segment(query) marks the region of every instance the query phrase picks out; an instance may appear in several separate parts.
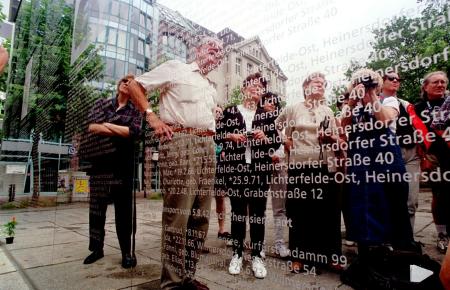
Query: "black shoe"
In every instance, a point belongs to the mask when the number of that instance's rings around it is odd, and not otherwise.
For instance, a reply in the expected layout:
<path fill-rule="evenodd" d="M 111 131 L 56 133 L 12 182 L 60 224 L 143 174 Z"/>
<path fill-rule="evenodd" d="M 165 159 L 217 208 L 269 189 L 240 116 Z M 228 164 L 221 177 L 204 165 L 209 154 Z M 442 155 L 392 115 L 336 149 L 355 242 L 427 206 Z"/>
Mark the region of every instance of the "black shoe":
<path fill-rule="evenodd" d="M 131 256 L 130 254 L 126 254 L 122 256 L 122 262 L 121 264 L 123 268 L 127 269 L 136 267 L 137 263 L 137 260 L 135 255 Z"/>
<path fill-rule="evenodd" d="M 222 232 L 224 233 L 218 233 L 218 239 L 228 240 L 233 238 L 232 237 L 231 234 L 227 232 Z"/>
<path fill-rule="evenodd" d="M 83 263 L 84 264 L 91 264 L 104 257 L 104 253 L 103 250 L 99 250 L 97 251 L 93 251 L 90 255 L 86 257 Z"/>
<path fill-rule="evenodd" d="M 208 290 L 210 289 L 206 285 L 202 283 L 197 280 L 191 280 L 189 281 L 184 283 L 181 289 L 190 290 Z"/>

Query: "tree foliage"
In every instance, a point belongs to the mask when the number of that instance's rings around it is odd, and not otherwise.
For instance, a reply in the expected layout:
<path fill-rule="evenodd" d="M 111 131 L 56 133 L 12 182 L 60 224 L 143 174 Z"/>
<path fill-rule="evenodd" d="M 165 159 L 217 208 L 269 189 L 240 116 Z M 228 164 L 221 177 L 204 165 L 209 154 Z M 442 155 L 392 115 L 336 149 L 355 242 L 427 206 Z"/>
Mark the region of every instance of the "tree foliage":
<path fill-rule="evenodd" d="M 50 140 L 57 140 L 64 135 L 67 109 L 67 102 L 69 97 L 74 89 L 80 89 L 81 84 L 85 84 L 92 80 L 101 78 L 104 66 L 102 60 L 95 52 L 95 48 L 92 44 L 82 55 L 80 59 L 90 57 L 89 61 L 80 65 L 80 61 L 71 66 L 70 61 L 71 52 L 74 8 L 63 0 L 29 0 L 22 3 L 16 23 L 16 36 L 12 58 L 12 64 L 9 88 L 7 92 L 8 103 L 15 105 L 6 107 L 5 133 L 9 136 L 27 136 L 33 128 L 36 132 L 42 132 L 45 139 Z M 17 86 L 24 86 L 26 74 L 27 65 L 31 66 L 31 79 L 30 86 L 25 88 L 29 90 L 28 115 L 22 121 L 20 117 L 22 108 L 22 96 L 17 94 Z M 101 92 L 96 92 L 100 98 Z M 15 86 L 15 92 L 11 89 Z"/>
<path fill-rule="evenodd" d="M 375 40 L 372 44 L 373 50 L 365 64 L 361 64 L 353 61 L 345 74 L 348 79 L 355 70 L 364 66 L 382 73 L 381 74 L 391 71 L 396 71 L 403 80 L 398 95 L 403 98 L 415 103 L 419 96 L 421 81 L 425 74 L 432 71 L 441 70 L 449 73 L 450 69 L 450 52 L 446 53 L 445 50 L 450 51 L 450 21 L 448 21 L 448 15 L 450 6 L 447 1 L 432 0 L 418 1 L 426 4 L 419 16 L 411 18 L 404 16 L 394 18 L 389 24 L 382 28 L 374 30 Z"/>
<path fill-rule="evenodd" d="M 233 106 L 237 105 L 242 104 L 243 100 L 243 96 L 239 86 L 236 86 L 232 91 L 228 102 L 226 106 Z"/>

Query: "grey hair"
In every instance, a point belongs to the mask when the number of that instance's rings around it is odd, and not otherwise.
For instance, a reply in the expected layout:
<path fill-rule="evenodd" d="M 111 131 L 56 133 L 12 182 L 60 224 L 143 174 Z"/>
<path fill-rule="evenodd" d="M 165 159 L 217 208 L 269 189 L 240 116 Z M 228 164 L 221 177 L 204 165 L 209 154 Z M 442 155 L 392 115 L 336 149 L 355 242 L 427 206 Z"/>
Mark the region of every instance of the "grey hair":
<path fill-rule="evenodd" d="M 442 71 L 432 71 L 434 72 L 427 73 L 424 77 L 421 87 L 420 95 L 422 99 L 427 100 L 428 98 L 426 91 L 425 92 L 424 88 L 429 82 L 429 80 L 432 76 L 437 75 L 442 75 L 445 77 L 447 85 L 449 82 L 449 80 L 447 75 L 446 72 Z"/>

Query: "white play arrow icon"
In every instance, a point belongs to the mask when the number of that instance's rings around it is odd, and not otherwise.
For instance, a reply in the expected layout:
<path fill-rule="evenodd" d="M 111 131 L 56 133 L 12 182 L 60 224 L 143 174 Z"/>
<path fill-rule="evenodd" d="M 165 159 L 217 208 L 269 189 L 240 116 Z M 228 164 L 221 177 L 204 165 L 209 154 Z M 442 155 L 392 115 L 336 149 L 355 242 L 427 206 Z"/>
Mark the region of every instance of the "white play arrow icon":
<path fill-rule="evenodd" d="M 416 265 L 410 265 L 410 281 L 413 282 L 420 282 L 427 278 L 433 274 L 433 272 L 427 269 L 420 267 Z"/>

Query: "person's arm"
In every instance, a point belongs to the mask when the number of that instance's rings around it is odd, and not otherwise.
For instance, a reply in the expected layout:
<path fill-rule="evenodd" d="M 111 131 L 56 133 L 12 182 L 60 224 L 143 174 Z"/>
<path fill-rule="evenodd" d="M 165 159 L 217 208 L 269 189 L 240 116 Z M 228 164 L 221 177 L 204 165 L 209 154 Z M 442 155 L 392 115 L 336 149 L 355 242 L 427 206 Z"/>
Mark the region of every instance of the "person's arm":
<path fill-rule="evenodd" d="M 398 108 L 398 103 L 396 100 L 397 108 L 396 110 L 393 106 L 382 105 L 381 103 L 378 96 L 376 95 L 375 90 L 371 90 L 369 93 L 370 101 L 372 103 L 374 115 L 376 119 L 383 122 L 384 123 L 389 123 L 395 120 L 397 117 L 399 113 Z"/>
<path fill-rule="evenodd" d="M 9 58 L 9 56 L 7 51 L 4 47 L 0 46 L 0 74 L 2 73 L 4 69 L 8 62 Z"/>
<path fill-rule="evenodd" d="M 88 128 L 88 132 L 98 135 L 107 136 L 116 136 L 120 137 L 127 138 L 130 136 L 130 132 L 128 127 L 126 126 L 115 125 L 115 124 L 104 122 L 106 123 L 98 124 L 90 124 Z"/>
<path fill-rule="evenodd" d="M 138 110 L 142 113 L 150 106 L 145 93 L 153 91 L 157 89 L 164 89 L 169 86 L 174 82 L 174 76 L 178 73 L 179 67 L 179 62 L 175 61 L 168 61 L 147 72 L 137 77 L 133 80 L 128 81 L 126 87 L 133 103 Z"/>
<path fill-rule="evenodd" d="M 125 126 L 118 125 L 106 122 L 101 125 L 105 126 L 108 130 L 109 129 L 112 135 L 110 136 L 116 136 L 126 138 L 130 137 L 130 132 L 129 127 Z"/>
<path fill-rule="evenodd" d="M 114 136 L 111 134 L 113 134 L 111 130 L 103 124 L 91 123 L 88 127 L 88 132 L 96 135 L 107 136 Z"/>
<path fill-rule="evenodd" d="M 137 109 L 143 114 L 152 105 L 147 101 L 146 93 L 156 89 L 163 89 L 171 84 L 174 76 L 177 72 L 176 68 L 177 62 L 169 61 L 142 75 L 137 77 L 127 83 L 125 89 L 130 96 L 130 99 Z M 170 140 L 173 133 L 172 129 L 168 125 L 161 121 L 157 115 L 152 112 L 146 113 L 146 121 L 154 130 L 157 137 L 165 137 Z"/>
<path fill-rule="evenodd" d="M 446 290 L 450 290 L 450 250 L 447 250 L 446 254 L 444 258 L 440 272 L 440 279 L 445 289 Z"/>
<path fill-rule="evenodd" d="M 279 131 L 283 131 L 283 129 L 287 127 L 287 108 L 284 108 L 286 109 L 282 110 L 278 117 L 275 120 L 275 126 Z"/>

